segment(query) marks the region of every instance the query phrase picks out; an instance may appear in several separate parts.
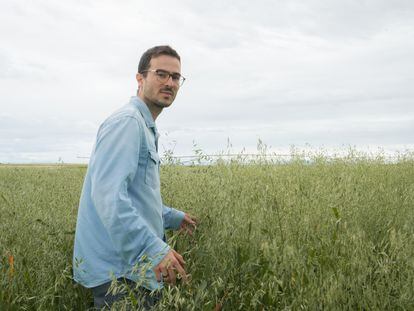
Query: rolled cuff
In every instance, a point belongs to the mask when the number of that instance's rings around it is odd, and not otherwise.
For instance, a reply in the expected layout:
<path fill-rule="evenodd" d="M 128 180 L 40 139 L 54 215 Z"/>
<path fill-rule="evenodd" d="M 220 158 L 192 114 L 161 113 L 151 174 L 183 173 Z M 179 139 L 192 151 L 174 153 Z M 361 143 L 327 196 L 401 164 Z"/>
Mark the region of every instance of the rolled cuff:
<path fill-rule="evenodd" d="M 185 213 L 181 211 L 175 209 L 164 205 L 164 228 L 167 229 L 178 230 L 185 216 Z"/>
<path fill-rule="evenodd" d="M 146 257 L 151 263 L 152 268 L 153 268 L 158 265 L 167 254 L 170 250 L 170 247 L 162 240 L 158 238 L 157 238 L 143 250 L 140 260 L 142 260 Z"/>

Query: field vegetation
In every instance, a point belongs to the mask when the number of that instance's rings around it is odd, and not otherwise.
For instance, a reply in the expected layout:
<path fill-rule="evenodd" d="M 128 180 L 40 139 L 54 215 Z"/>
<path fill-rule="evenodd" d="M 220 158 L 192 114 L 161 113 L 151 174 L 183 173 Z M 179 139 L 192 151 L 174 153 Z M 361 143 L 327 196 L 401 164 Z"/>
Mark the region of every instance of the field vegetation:
<path fill-rule="evenodd" d="M 258 157 L 252 161 L 241 158 L 230 161 L 219 161 L 210 165 L 181 166 L 171 161 L 162 166 L 162 190 L 165 203 L 196 215 L 200 222 L 195 235 L 191 237 L 169 233 L 169 242 L 186 258 L 188 271 L 193 276 L 190 284 L 166 288 L 158 308 L 164 310 L 414 310 L 414 156 L 408 153 L 390 162 L 382 157 L 373 158 L 352 154 L 335 160 L 318 154 L 309 159 L 297 154 L 288 161 Z M 3 166 L 0 171 L 0 310 L 86 310 L 92 306 L 91 293 L 72 281 L 72 250 L 78 203 L 86 166 Z M 130 300 L 117 307 L 121 309 L 135 302 Z"/>

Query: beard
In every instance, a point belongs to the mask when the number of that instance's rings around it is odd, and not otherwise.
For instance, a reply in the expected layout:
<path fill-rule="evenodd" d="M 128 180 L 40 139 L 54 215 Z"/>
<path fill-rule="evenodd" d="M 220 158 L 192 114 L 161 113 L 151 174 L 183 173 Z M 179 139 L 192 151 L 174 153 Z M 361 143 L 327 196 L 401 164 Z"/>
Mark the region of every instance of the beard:
<path fill-rule="evenodd" d="M 155 97 L 149 97 L 145 96 L 143 101 L 150 105 L 161 109 L 170 107 L 175 98 L 175 96 L 169 99 L 162 99 Z"/>
<path fill-rule="evenodd" d="M 176 94 L 173 89 L 169 88 L 164 88 L 160 90 L 158 96 L 155 97 L 153 102 L 156 106 L 160 108 L 164 108 L 168 107 L 172 104 L 175 99 Z M 167 96 L 161 92 L 167 92 L 171 95 Z M 167 97 L 164 99 L 160 99 L 159 96 L 162 97 Z"/>
<path fill-rule="evenodd" d="M 161 109 L 169 107 L 175 99 L 177 92 L 177 90 L 171 87 L 165 86 L 161 88 L 153 87 L 145 88 L 141 89 L 142 98 L 146 104 L 153 107 L 157 109 Z"/>

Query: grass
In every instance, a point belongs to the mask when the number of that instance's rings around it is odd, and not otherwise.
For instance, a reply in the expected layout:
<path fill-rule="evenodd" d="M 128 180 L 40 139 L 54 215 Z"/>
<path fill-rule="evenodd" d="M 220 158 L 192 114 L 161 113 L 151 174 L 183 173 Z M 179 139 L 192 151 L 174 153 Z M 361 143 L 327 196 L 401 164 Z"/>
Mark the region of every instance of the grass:
<path fill-rule="evenodd" d="M 248 164 L 239 161 L 221 162 L 217 164 L 187 167 L 167 164 L 162 167 L 162 190 L 165 203 L 198 216 L 200 223 L 194 238 L 169 233 L 169 241 L 187 260 L 187 269 L 192 275 L 192 283 L 165 289 L 159 310 L 297 310 L 301 309 L 378 310 L 414 310 L 414 225 L 414 159 L 411 155 L 403 156 L 391 163 L 381 158 L 376 159 L 351 155 L 342 159 L 330 160 L 320 155 L 307 162 L 300 155 L 289 162 L 275 162 L 259 159 Z M 86 166 L 59 166 L 29 167 L 0 166 L 0 310 L 84 310 L 91 307 L 92 298 L 89 292 L 71 280 L 71 264 L 74 232 L 78 202 Z"/>

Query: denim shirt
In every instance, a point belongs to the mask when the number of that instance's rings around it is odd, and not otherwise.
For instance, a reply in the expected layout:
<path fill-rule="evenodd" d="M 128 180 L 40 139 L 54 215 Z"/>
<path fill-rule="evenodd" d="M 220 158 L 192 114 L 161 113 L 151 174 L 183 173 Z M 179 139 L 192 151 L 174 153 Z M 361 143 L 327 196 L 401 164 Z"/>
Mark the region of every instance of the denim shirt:
<path fill-rule="evenodd" d="M 151 290 L 163 287 L 162 283 L 157 282 L 152 268 L 157 265 L 170 249 L 163 239 L 165 229 L 178 229 L 184 217 L 184 213 L 163 205 L 160 192 L 159 159 L 157 148 L 159 135 L 155 123 L 147 106 L 143 101 L 134 95 L 129 103 L 112 114 L 99 128 L 85 178 L 79 206 L 75 237 L 73 262 L 74 280 L 88 288 L 97 286 L 110 281 L 112 277 L 125 277 L 141 284 Z M 140 268 L 146 267 L 146 272 L 135 272 L 134 266 Z"/>

